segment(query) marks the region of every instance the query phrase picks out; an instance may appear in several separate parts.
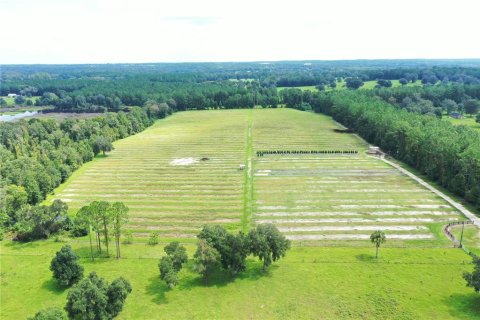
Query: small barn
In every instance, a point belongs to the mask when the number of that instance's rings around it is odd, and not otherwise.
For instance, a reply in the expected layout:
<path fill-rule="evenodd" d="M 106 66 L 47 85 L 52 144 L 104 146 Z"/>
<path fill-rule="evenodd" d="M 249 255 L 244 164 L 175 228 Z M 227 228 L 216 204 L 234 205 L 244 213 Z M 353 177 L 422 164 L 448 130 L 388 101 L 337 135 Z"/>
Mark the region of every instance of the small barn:
<path fill-rule="evenodd" d="M 17 94 L 13 93 L 9 93 L 7 96 L 10 98 L 14 98 L 17 97 Z"/>
<path fill-rule="evenodd" d="M 375 146 L 369 146 L 369 150 L 368 148 L 367 154 L 376 155 L 380 154 L 381 152 L 379 147 Z"/>
<path fill-rule="evenodd" d="M 384 158 L 386 155 L 379 147 L 375 146 L 369 146 L 369 149 L 367 150 L 367 154 L 377 156 L 381 158 Z"/>

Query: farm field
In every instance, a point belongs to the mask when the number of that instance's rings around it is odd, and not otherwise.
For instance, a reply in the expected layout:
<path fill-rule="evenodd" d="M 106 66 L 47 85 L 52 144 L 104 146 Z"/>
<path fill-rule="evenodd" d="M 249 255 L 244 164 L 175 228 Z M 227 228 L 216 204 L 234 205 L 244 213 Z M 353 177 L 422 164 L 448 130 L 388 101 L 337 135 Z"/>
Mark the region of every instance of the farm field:
<path fill-rule="evenodd" d="M 112 152 L 104 159 L 98 159 L 83 168 L 75 174 L 55 197 L 67 201 L 70 207 L 75 210 L 95 199 L 101 199 L 109 201 L 122 201 L 130 207 L 130 222 L 128 226 L 138 237 L 147 237 L 151 232 L 158 231 L 161 237 L 172 238 L 193 238 L 198 229 L 205 223 L 220 223 L 233 230 L 240 230 L 244 206 L 243 188 L 244 172 L 239 171 L 239 165 L 245 163 L 248 125 L 248 112 L 239 110 L 231 112 L 223 111 L 178 113 L 164 121 L 160 121 L 140 134 L 114 143 L 116 150 Z"/>
<path fill-rule="evenodd" d="M 340 126 L 325 116 L 288 109 L 267 109 L 263 110 L 240 110 L 179 113 L 156 124 L 142 133 L 115 143 L 115 150 L 105 158 L 100 158 L 86 165 L 71 177 L 49 200 L 62 199 L 68 203 L 72 212 L 94 200 L 123 201 L 130 207 L 130 221 L 126 227 L 139 239 L 144 240 L 155 230 L 163 239 L 178 238 L 194 240 L 196 234 L 203 224 L 222 224 L 231 230 L 247 230 L 256 223 L 272 222 L 292 240 L 317 244 L 344 241 L 351 245 L 365 242 L 373 231 L 380 228 L 386 231 L 389 239 L 400 245 L 444 245 L 449 243 L 441 233 L 441 226 L 449 221 L 462 220 L 462 216 L 444 201 L 380 160 L 366 155 L 367 145 L 355 135 L 335 132 Z M 357 154 L 299 154 L 258 156 L 256 152 L 269 150 L 333 151 L 338 150 L 357 151 Z M 246 169 L 239 171 L 239 164 L 244 164 Z"/>
<path fill-rule="evenodd" d="M 467 288 L 461 276 L 463 272 L 471 270 L 470 258 L 459 249 L 447 248 L 381 248 L 379 260 L 374 259 L 374 247 L 294 247 L 287 254 L 286 258 L 271 266 L 266 274 L 261 273 L 261 263 L 249 258 L 247 270 L 234 279 L 223 273 L 216 274 L 205 287 L 201 278 L 193 272 L 191 260 L 181 272 L 179 285 L 174 290 L 168 290 L 158 274 L 158 261 L 163 252 L 161 244 L 153 247 L 143 244 L 122 245 L 123 258 L 119 260 L 113 259 L 97 259 L 92 263 L 88 258 L 88 242 L 70 242 L 75 251 L 84 257 L 80 261 L 87 273 L 93 270 L 110 281 L 121 275 L 131 282 L 133 289 L 118 319 L 308 319 L 316 318 L 333 319 L 476 319 L 480 310 L 479 297 L 471 288 Z M 52 279 L 49 264 L 53 256 L 63 244 L 48 240 L 26 244 L 10 243 L 1 243 L 1 319 L 24 319 L 42 308 L 65 305 L 68 290 L 60 289 Z M 194 245 L 186 245 L 191 258 L 194 249 Z"/>

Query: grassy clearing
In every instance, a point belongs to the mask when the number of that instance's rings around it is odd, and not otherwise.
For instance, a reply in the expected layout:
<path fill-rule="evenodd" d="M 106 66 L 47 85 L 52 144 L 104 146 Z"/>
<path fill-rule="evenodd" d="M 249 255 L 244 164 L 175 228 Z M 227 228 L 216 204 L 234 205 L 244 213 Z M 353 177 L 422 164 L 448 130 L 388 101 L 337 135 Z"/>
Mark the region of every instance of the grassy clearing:
<path fill-rule="evenodd" d="M 108 280 L 123 276 L 131 281 L 133 290 L 119 319 L 291 319 L 312 319 L 321 315 L 323 319 L 475 319 L 480 311 L 480 296 L 465 286 L 462 276 L 463 271 L 471 271 L 470 258 L 459 249 L 443 248 L 432 249 L 410 248 L 381 248 L 379 261 L 375 260 L 373 247 L 349 248 L 294 247 L 283 260 L 273 265 L 265 275 L 261 271 L 261 264 L 251 258 L 248 263 L 248 270 L 234 280 L 221 273 L 215 275 L 208 286 L 204 286 L 202 280 L 191 271 L 191 261 L 182 272 L 179 286 L 169 291 L 159 277 L 157 263 L 162 254 L 162 245 L 153 247 L 142 244 L 123 245 L 123 259 L 98 259 L 94 262 L 89 261 L 87 242 L 72 242 L 73 248 L 84 257 L 80 260 L 87 272 L 94 271 Z M 50 241 L 40 241 L 28 244 L 3 243 L 1 247 L 1 289 L 2 305 L 0 317 L 4 319 L 23 319 L 34 314 L 39 308 L 65 305 L 67 291 L 60 289 L 52 279 L 49 264 L 53 255 L 63 244 Z M 195 248 L 191 245 L 187 245 L 190 256 Z"/>
<path fill-rule="evenodd" d="M 62 121 L 66 119 L 87 119 L 99 117 L 102 117 L 106 115 L 106 113 L 64 113 L 51 112 L 47 113 L 41 113 L 37 114 L 31 118 L 39 118 L 52 119 L 56 121 Z"/>
<path fill-rule="evenodd" d="M 283 91 L 281 90 L 293 88 L 299 89 L 303 91 L 307 91 L 318 92 L 318 88 L 317 90 L 316 86 L 300 86 L 296 87 L 277 87 L 277 91 Z"/>
<path fill-rule="evenodd" d="M 9 106 L 15 106 L 15 98 L 6 96 L 0 96 L 0 98 L 3 98 L 6 102 L 8 107 Z M 35 102 L 35 100 L 40 98 L 40 96 L 35 96 L 31 97 L 25 97 L 25 99 L 26 101 L 31 100 L 33 102 Z"/>
<path fill-rule="evenodd" d="M 468 249 L 477 255 L 480 255 L 480 230 L 476 226 L 472 225 L 465 225 L 463 232 L 462 244 Z M 461 225 L 451 227 L 451 231 L 459 241 L 461 239 L 462 229 Z"/>
<path fill-rule="evenodd" d="M 304 91 L 309 90 L 309 91 L 318 92 L 318 91 L 315 86 L 300 86 L 298 87 L 278 87 L 277 90 L 279 91 L 290 88 L 295 88 L 300 89 Z M 365 81 L 363 86 L 359 88 L 361 89 L 365 89 L 369 90 L 374 89 L 377 84 L 377 80 L 372 80 L 370 81 Z M 337 81 L 336 83 L 337 85 L 335 89 L 333 89 L 328 86 L 325 87 L 326 91 L 337 90 L 342 90 L 347 89 L 345 81 Z M 421 80 L 417 80 L 417 81 L 413 83 L 409 82 L 409 83 L 405 85 L 409 87 L 414 86 L 422 86 Z M 392 87 L 398 87 L 402 86 L 399 82 L 399 80 L 391 80 L 392 82 Z"/>
<path fill-rule="evenodd" d="M 480 130 L 480 123 L 477 123 L 475 117 L 467 117 L 460 119 L 456 119 L 452 118 L 447 115 L 444 115 L 443 119 L 446 121 L 448 121 L 455 125 L 464 125 L 475 129 Z"/>

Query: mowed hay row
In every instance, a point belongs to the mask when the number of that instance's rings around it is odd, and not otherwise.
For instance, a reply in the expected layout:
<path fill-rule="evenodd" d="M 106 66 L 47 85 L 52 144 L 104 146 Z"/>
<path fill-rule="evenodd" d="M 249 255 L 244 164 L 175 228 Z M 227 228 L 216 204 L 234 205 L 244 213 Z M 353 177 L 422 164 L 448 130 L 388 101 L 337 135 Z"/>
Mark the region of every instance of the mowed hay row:
<path fill-rule="evenodd" d="M 123 201 L 130 209 L 130 220 L 125 228 L 132 231 L 136 236 L 145 237 L 152 232 L 159 232 L 161 237 L 194 237 L 202 225 L 216 223 L 226 225 L 231 229 L 239 229 L 243 208 L 243 187 L 244 173 L 238 169 L 240 164 L 244 164 L 247 140 L 248 118 L 247 111 L 238 110 L 226 111 L 190 112 L 178 113 L 164 120 L 159 121 L 143 132 L 115 143 L 115 149 L 105 158 L 98 159 L 71 181 L 56 197 L 68 202 L 71 209 L 78 209 L 94 200 Z"/>
<path fill-rule="evenodd" d="M 355 136 L 351 134 L 344 134 L 333 131 L 340 128 L 331 118 L 323 115 L 309 113 L 286 109 L 272 110 L 255 110 L 255 114 L 253 126 L 254 151 L 273 150 L 352 150 L 358 149 L 365 150 L 368 146 Z M 274 155 L 265 155 L 265 157 L 270 157 Z"/>
<path fill-rule="evenodd" d="M 304 121 L 300 120 L 301 116 L 293 116 L 288 113 L 279 113 L 271 117 L 279 123 L 288 122 L 287 128 L 274 124 L 267 124 L 268 131 L 262 122 L 255 118 L 253 134 L 254 150 L 282 149 L 287 150 L 359 150 L 359 154 L 351 155 L 321 154 L 317 155 L 308 154 L 266 155 L 254 158 L 254 177 L 255 185 L 253 211 L 254 215 L 254 223 L 274 223 L 289 239 L 302 241 L 343 240 L 357 240 L 368 239 L 371 233 L 378 229 L 385 230 L 387 237 L 393 240 L 434 240 L 435 236 L 430 229 L 430 225 L 463 219 L 459 213 L 445 201 L 379 159 L 367 156 L 365 152 L 366 144 L 354 135 L 335 132 L 336 124 L 327 118 L 307 114 L 308 118 Z M 295 135 L 295 126 L 301 133 Z"/>

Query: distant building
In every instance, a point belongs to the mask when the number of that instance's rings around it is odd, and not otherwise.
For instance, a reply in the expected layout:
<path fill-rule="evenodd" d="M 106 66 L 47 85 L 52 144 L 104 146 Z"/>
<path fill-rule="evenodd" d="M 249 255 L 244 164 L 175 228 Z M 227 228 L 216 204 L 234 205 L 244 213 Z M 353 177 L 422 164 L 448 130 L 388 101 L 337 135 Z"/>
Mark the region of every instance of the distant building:
<path fill-rule="evenodd" d="M 458 112 L 451 112 L 450 115 L 450 117 L 455 119 L 459 119 L 463 118 L 463 115 Z"/>
<path fill-rule="evenodd" d="M 383 158 L 387 155 L 382 151 L 381 151 L 379 147 L 375 146 L 369 146 L 369 148 L 367 152 L 367 154 L 372 155 L 379 156 L 377 157 Z"/>
<path fill-rule="evenodd" d="M 372 154 L 375 155 L 380 153 L 380 151 L 379 147 L 373 146 L 369 146 L 369 148 L 367 152 L 368 154 Z"/>
<path fill-rule="evenodd" d="M 8 96 L 10 98 L 14 98 L 18 96 L 17 94 L 13 93 L 9 93 Z"/>

